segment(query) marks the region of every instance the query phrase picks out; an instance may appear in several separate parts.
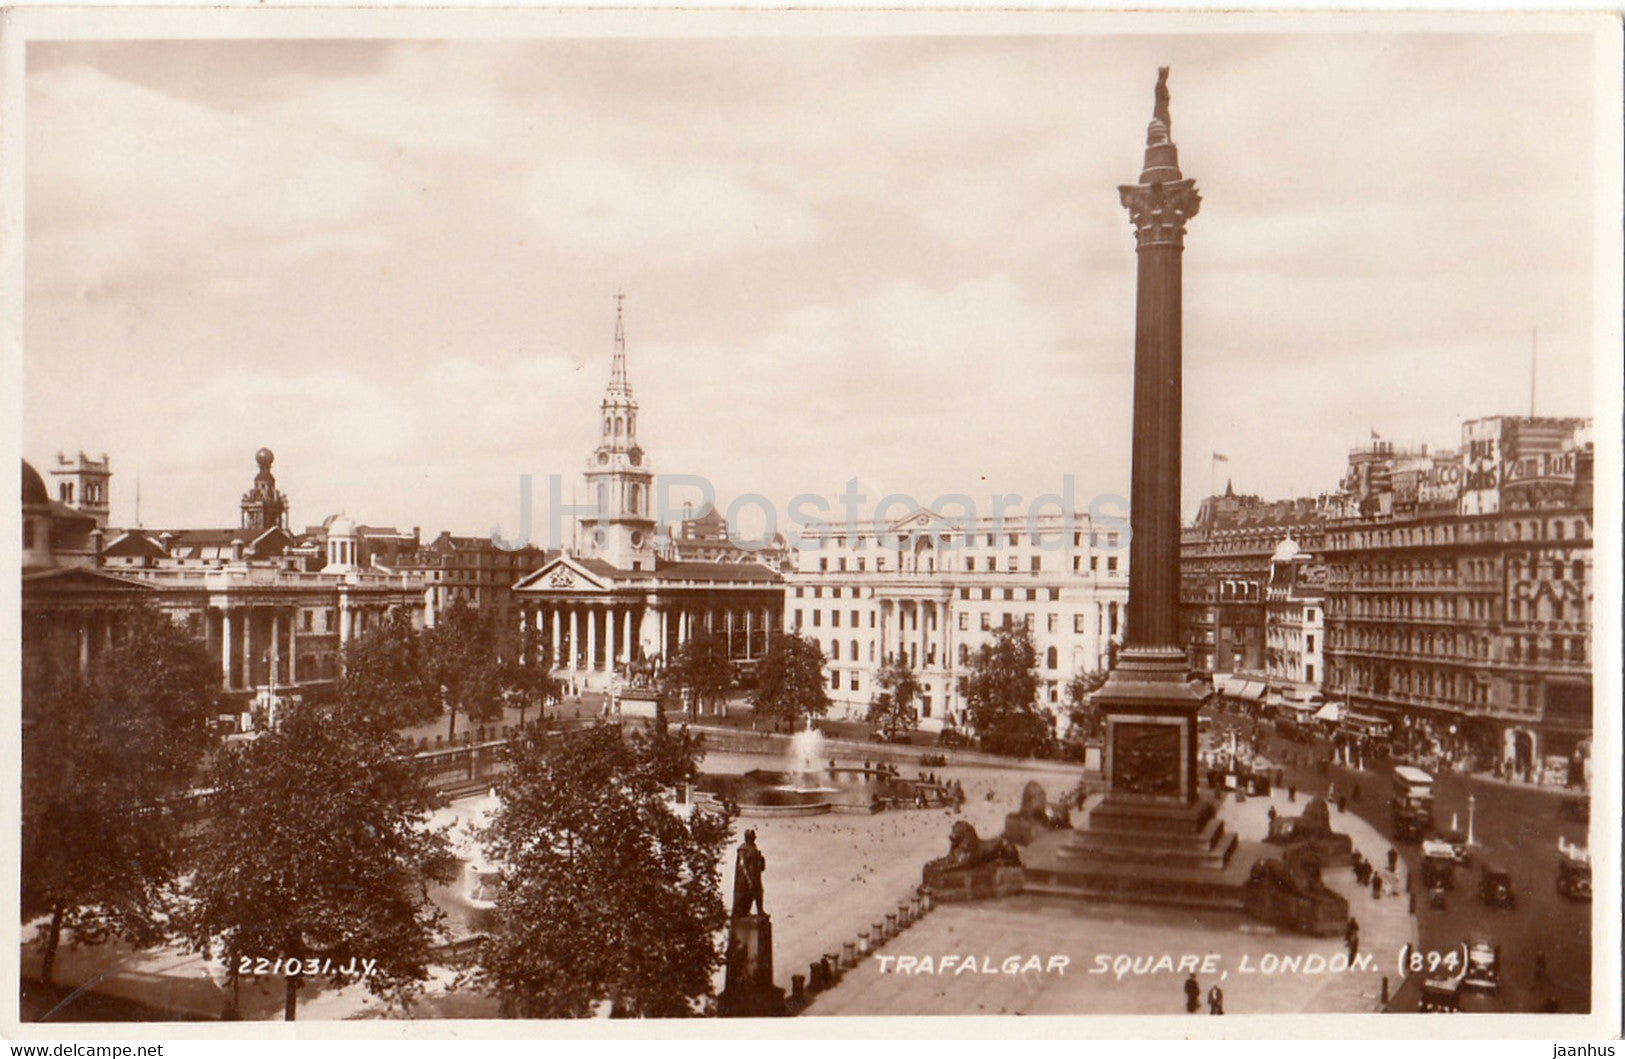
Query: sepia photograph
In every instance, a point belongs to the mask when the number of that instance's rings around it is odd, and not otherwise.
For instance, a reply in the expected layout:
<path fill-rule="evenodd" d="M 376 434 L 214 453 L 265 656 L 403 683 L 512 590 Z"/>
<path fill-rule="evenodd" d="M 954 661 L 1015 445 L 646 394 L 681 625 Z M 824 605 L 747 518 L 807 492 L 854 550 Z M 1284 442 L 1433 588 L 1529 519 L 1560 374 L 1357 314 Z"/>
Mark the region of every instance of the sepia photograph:
<path fill-rule="evenodd" d="M 1620 1018 L 1621 37 L 1614 15 L 1298 16 L 959 11 L 12 11 L 0 31 L 0 313 L 20 461 L 19 582 L 4 729 L 16 763 L 0 828 L 12 878 L 5 1035 L 138 1025 L 241 1038 L 293 1021 L 304 1035 L 554 1034 L 571 1019 L 754 1036 L 944 1033 L 1084 1035 L 1207 1037 L 1615 1038 Z"/>

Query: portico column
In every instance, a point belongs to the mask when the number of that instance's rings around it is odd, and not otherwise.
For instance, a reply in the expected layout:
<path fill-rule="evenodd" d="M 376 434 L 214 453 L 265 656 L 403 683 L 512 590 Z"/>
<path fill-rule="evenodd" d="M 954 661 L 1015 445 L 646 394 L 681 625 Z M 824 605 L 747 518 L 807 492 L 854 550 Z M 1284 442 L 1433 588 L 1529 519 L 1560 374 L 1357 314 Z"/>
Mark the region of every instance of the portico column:
<path fill-rule="evenodd" d="M 763 654 L 765 654 L 770 650 L 772 641 L 772 632 L 771 607 L 763 607 Z"/>
<path fill-rule="evenodd" d="M 243 678 L 243 687 L 249 690 L 253 689 L 253 665 L 252 630 L 254 607 L 245 607 L 243 613 L 242 644 Z"/>
<path fill-rule="evenodd" d="M 635 660 L 637 653 L 636 647 L 637 643 L 634 630 L 634 615 L 635 607 L 629 604 L 624 611 L 624 630 L 623 640 L 626 660 L 629 665 Z"/>
<path fill-rule="evenodd" d="M 585 615 L 587 623 L 586 654 L 585 668 L 589 673 L 596 671 L 597 625 L 598 607 L 590 606 L 585 609 Z"/>
<path fill-rule="evenodd" d="M 228 690 L 232 689 L 233 661 L 233 626 L 231 609 L 227 606 L 221 606 L 222 629 L 221 638 L 221 667 L 223 687 Z"/>
<path fill-rule="evenodd" d="M 734 612 L 731 606 L 725 613 L 725 630 L 727 645 L 726 649 L 727 657 L 731 659 L 733 656 L 733 622 Z"/>
<path fill-rule="evenodd" d="M 615 606 L 611 605 L 604 608 L 605 626 L 605 671 L 613 674 L 615 670 L 617 661 L 616 651 L 617 647 L 617 615 Z"/>
<path fill-rule="evenodd" d="M 280 682 L 280 638 L 281 614 L 279 608 L 271 608 L 270 612 L 271 622 L 271 639 L 268 662 L 268 684 L 274 685 Z"/>
<path fill-rule="evenodd" d="M 561 648 L 560 623 L 561 609 L 555 605 L 547 608 L 547 618 L 550 629 L 553 665 L 556 668 L 561 666 L 560 652 Z"/>
<path fill-rule="evenodd" d="M 300 617 L 300 610 L 296 607 L 290 615 L 289 628 L 289 650 L 288 681 L 289 685 L 297 683 L 297 636 Z"/>
<path fill-rule="evenodd" d="M 752 656 L 752 634 L 753 616 L 748 607 L 743 613 L 745 628 L 745 657 L 748 661 Z"/>
<path fill-rule="evenodd" d="M 572 605 L 569 609 L 570 630 L 569 647 L 570 656 L 568 668 L 572 671 L 578 670 L 578 660 L 580 656 L 580 608 Z"/>

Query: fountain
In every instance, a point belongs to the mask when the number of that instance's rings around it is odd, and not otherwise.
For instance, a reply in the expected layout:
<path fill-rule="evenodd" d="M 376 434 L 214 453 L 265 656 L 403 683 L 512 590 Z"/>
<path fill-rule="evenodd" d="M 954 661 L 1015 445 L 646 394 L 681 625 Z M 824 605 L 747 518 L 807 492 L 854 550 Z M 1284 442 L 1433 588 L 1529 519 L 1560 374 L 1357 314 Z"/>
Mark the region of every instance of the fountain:
<path fill-rule="evenodd" d="M 818 768 L 824 743 L 823 733 L 815 727 L 810 726 L 795 734 L 790 743 L 790 754 L 798 775 L 810 777 Z"/>
<path fill-rule="evenodd" d="M 720 800 L 732 800 L 743 816 L 803 816 L 834 812 L 871 814 L 885 808 L 928 808 L 951 804 L 951 793 L 945 785 L 890 775 L 877 763 L 874 767 L 837 766 L 833 760 L 825 761 L 825 737 L 818 729 L 811 727 L 795 734 L 788 746 L 786 771 L 755 769 L 741 775 L 706 773 L 700 777 L 698 789 Z"/>

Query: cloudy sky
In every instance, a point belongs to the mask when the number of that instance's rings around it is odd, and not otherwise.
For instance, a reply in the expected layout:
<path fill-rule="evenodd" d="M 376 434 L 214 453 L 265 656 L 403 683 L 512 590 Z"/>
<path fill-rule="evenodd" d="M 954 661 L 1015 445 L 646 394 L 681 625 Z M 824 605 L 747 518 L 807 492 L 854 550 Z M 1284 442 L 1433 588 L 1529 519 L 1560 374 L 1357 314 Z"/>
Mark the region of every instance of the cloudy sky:
<path fill-rule="evenodd" d="M 658 471 L 707 476 L 724 502 L 742 493 L 836 495 L 855 477 L 868 497 L 1050 493 L 1072 474 L 1078 498 L 1127 490 L 1135 254 L 1115 186 L 1137 178 L 1157 64 L 1172 65 L 1173 135 L 1205 198 L 1185 250 L 1186 509 L 1208 490 L 1211 452 L 1227 454 L 1216 482 L 1272 497 L 1334 488 L 1350 448 L 1370 437 L 1454 446 L 1462 418 L 1528 410 L 1531 329 L 1539 328 L 1539 412 L 1591 415 L 1595 130 L 1593 41 L 1584 35 L 1014 35 L 484 41 L 33 42 L 28 48 L 23 453 L 42 467 L 60 448 L 113 455 L 115 522 L 133 522 L 138 475 L 144 525 L 234 525 L 258 446 L 270 446 L 298 527 L 342 509 L 365 522 L 479 533 L 516 524 L 519 475 L 535 477 L 537 526 L 545 525 L 549 474 L 580 480 L 609 366 L 616 290 L 625 290 L 632 384 L 644 410 L 640 436 Z"/>

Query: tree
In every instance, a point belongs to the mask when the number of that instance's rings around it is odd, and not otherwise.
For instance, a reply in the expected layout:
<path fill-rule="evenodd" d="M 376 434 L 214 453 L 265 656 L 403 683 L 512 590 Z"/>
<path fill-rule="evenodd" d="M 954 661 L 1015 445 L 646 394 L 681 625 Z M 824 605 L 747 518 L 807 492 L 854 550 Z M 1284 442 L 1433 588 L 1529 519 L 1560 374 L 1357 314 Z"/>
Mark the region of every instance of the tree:
<path fill-rule="evenodd" d="M 870 704 L 868 720 L 879 725 L 887 741 L 893 741 L 899 732 L 912 732 L 918 724 L 918 712 L 914 704 L 921 692 L 917 677 L 904 658 L 898 658 L 882 665 L 875 679 L 879 689 Z"/>
<path fill-rule="evenodd" d="M 668 681 L 678 687 L 687 689 L 697 709 L 702 710 L 708 706 L 715 710 L 735 681 L 735 670 L 728 653 L 728 645 L 725 636 L 701 628 L 688 640 L 680 646 L 666 675 Z"/>
<path fill-rule="evenodd" d="M 426 672 L 429 680 L 442 690 L 449 715 L 447 741 L 454 741 L 457 712 L 462 711 L 472 722 L 491 720 L 501 716 L 502 705 L 498 675 L 500 667 L 495 626 L 488 618 L 459 600 L 440 617 L 435 626 L 426 633 Z"/>
<path fill-rule="evenodd" d="M 773 720 L 787 719 L 799 728 L 803 719 L 826 715 L 831 704 L 827 689 L 824 653 L 815 639 L 782 635 L 775 638 L 759 665 L 756 686 L 749 699 L 758 716 Z"/>
<path fill-rule="evenodd" d="M 1109 674 L 1103 670 L 1078 672 L 1067 683 L 1069 738 L 1091 738 L 1101 734 L 1104 718 L 1100 708 L 1093 701 L 1093 697 L 1105 684 Z"/>
<path fill-rule="evenodd" d="M 437 718 L 443 708 L 440 686 L 428 672 L 428 649 L 425 633 L 414 626 L 409 614 L 397 612 L 346 646 L 343 675 L 336 688 L 337 699 L 352 713 L 373 718 L 397 728 L 422 724 Z"/>
<path fill-rule="evenodd" d="M 499 663 L 496 674 L 501 696 L 505 700 L 517 701 L 520 711 L 519 724 L 524 726 L 526 710 L 531 706 L 559 698 L 561 691 L 559 682 L 552 674 L 554 664 L 550 645 L 543 640 L 538 630 L 527 625 L 523 627 L 510 627 L 499 631 L 498 644 Z"/>
<path fill-rule="evenodd" d="M 588 1017 L 608 1001 L 616 1014 L 634 1017 L 688 1016 L 713 991 L 712 978 L 722 959 L 718 935 L 728 920 L 721 894 L 719 864 L 732 826 L 728 816 L 700 809 L 681 819 L 666 801 L 665 791 L 696 776 L 697 751 L 660 733 L 623 735 L 620 726 L 603 725 L 565 733 L 529 729 L 509 747 L 513 767 L 498 784 L 502 805 L 487 835 L 487 851 L 503 868 L 503 885 L 482 959 L 481 980 L 500 997 L 505 1014 L 523 1018 Z"/>
<path fill-rule="evenodd" d="M 1052 724 L 1046 712 L 1040 710 L 1037 703 L 1039 684 L 1036 653 L 1027 626 L 1006 624 L 971 657 L 969 674 L 961 680 L 961 691 L 967 701 L 969 715 L 985 750 L 1017 756 L 1043 755 L 1051 749 L 1054 740 Z"/>
<path fill-rule="evenodd" d="M 234 977 L 243 959 L 315 960 L 319 973 L 286 974 L 284 1018 L 295 1019 L 299 987 L 305 980 L 323 979 L 338 987 L 361 978 L 369 992 L 405 1006 L 428 974 L 428 955 L 442 915 L 426 896 L 429 881 L 450 882 L 455 865 L 445 833 L 427 827 L 434 797 L 392 729 L 376 720 L 322 704 L 306 703 L 289 710 L 279 728 L 219 755 L 211 774 L 212 795 L 195 845 L 190 907 L 182 918 L 190 944 L 207 955 L 217 951 Z"/>
<path fill-rule="evenodd" d="M 139 947 L 158 941 L 165 933 L 178 863 L 178 828 L 163 809 L 164 799 L 187 789 L 209 743 L 208 724 L 217 711 L 219 672 L 203 645 L 156 611 L 134 610 L 126 634 L 81 674 L 76 662 L 32 666 L 22 689 L 21 913 L 24 920 L 49 915 L 41 977 L 50 983 L 61 938 L 98 943 L 116 935 Z"/>

